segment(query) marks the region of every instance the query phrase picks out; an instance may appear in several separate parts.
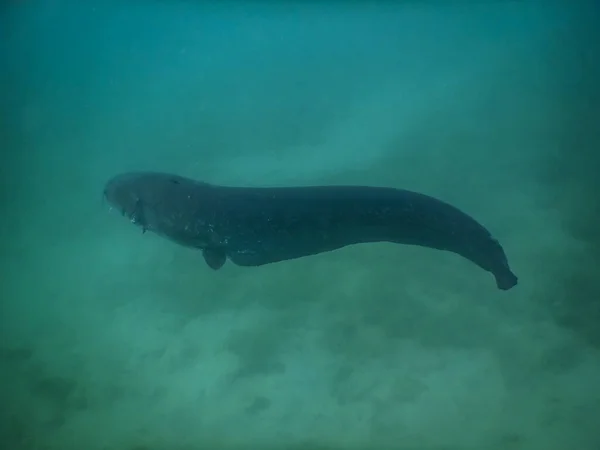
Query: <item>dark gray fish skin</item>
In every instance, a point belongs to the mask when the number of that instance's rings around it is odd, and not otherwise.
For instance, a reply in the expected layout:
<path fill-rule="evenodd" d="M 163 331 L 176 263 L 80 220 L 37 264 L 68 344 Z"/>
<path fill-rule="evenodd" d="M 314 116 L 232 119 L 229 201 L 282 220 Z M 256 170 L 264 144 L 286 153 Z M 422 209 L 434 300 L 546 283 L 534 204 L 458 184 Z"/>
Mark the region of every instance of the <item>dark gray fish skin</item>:
<path fill-rule="evenodd" d="M 508 290 L 519 282 L 510 268 L 504 250 L 488 230 L 471 217 L 451 205 L 423 194 L 399 189 L 361 186 L 325 186 L 261 188 L 218 186 L 167 173 L 147 172 L 132 172 L 115 176 L 106 183 L 104 195 L 108 202 L 145 231 L 151 231 L 184 246 L 202 250 L 206 263 L 216 271 L 229 259 L 238 266 L 258 266 L 328 252 L 353 244 L 379 242 L 413 245 L 454 252 L 493 274 L 499 289 Z"/>

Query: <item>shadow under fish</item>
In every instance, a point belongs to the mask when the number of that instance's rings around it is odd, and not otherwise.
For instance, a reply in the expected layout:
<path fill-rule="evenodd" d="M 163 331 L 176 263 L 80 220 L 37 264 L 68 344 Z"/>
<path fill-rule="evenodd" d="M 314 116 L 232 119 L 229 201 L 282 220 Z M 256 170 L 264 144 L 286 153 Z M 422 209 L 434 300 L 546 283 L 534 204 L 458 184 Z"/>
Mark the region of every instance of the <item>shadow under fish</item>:
<path fill-rule="evenodd" d="M 267 187 L 263 188 L 222 186 L 210 184 L 168 173 L 148 172 L 133 172 L 117 175 L 108 181 L 103 193 L 108 202 L 145 231 L 150 231 L 184 246 L 202 250 L 207 265 L 215 270 L 220 269 L 228 259 L 238 266 L 257 266 L 314 255 L 361 243 L 385 242 L 426 247 L 456 253 L 494 275 L 498 289 L 507 290 L 517 285 L 518 278 L 511 270 L 503 248 L 487 229 L 470 216 L 453 206 L 424 194 L 393 188 L 352 186 Z"/>

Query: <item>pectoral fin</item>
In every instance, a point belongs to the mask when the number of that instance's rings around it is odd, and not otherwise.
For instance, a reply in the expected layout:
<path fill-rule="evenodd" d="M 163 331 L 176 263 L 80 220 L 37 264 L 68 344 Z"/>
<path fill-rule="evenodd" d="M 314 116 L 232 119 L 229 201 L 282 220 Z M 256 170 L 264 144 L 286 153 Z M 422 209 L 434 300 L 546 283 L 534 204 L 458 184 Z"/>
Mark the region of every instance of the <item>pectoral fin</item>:
<path fill-rule="evenodd" d="M 210 248 L 206 248 L 202 250 L 203 256 L 207 265 L 214 270 L 219 270 L 223 266 L 226 261 L 226 255 L 223 250 Z"/>

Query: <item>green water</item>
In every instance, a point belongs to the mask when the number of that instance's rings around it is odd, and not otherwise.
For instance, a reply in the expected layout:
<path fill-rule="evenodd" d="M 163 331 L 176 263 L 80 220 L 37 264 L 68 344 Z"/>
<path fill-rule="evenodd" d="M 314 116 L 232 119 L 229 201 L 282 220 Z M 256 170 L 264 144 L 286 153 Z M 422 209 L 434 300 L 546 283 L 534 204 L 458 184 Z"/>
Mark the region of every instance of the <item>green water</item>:
<path fill-rule="evenodd" d="M 597 450 L 600 446 L 600 182 L 597 177 L 600 167 L 600 71 L 596 8 L 527 2 L 466 3 L 387 2 L 364 7 L 358 2 L 236 2 L 90 2 L 27 0 L 5 2 L 0 10 L 1 289 L 0 294 L 0 450 L 379 449 L 436 450 Z M 450 202 L 477 218 L 499 238 L 520 281 L 512 291 L 498 291 L 491 275 L 454 255 L 423 249 L 382 244 L 357 246 L 300 260 L 249 269 L 227 264 L 218 273 L 207 268 L 200 254 L 141 231 L 110 211 L 100 198 L 104 182 L 116 173 L 136 169 L 169 171 L 215 183 L 248 185 L 369 184 L 418 190 Z"/>

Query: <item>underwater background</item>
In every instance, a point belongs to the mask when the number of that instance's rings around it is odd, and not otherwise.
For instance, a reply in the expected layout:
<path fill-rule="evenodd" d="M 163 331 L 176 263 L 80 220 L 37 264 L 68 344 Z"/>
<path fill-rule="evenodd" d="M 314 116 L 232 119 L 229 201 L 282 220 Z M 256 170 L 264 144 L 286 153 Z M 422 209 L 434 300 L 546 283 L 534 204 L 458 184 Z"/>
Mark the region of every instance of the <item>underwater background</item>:
<path fill-rule="evenodd" d="M 5 0 L 0 7 L 0 259 L 0 448 L 8 450 L 164 450 L 219 449 L 598 450 L 600 446 L 600 8 L 592 2 L 477 1 L 441 2 L 266 2 Z M 208 268 L 200 255 L 130 225 L 102 201 L 103 184 L 115 174 L 130 170 L 161 170 L 220 184 L 261 185 L 357 184 L 396 187 L 420 191 L 452 203 L 480 220 L 502 243 L 520 283 L 509 292 L 498 291 L 490 275 L 453 254 L 388 244 L 359 245 L 312 257 L 256 268 L 241 268 L 229 263 L 216 273 Z"/>

